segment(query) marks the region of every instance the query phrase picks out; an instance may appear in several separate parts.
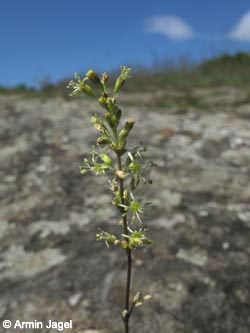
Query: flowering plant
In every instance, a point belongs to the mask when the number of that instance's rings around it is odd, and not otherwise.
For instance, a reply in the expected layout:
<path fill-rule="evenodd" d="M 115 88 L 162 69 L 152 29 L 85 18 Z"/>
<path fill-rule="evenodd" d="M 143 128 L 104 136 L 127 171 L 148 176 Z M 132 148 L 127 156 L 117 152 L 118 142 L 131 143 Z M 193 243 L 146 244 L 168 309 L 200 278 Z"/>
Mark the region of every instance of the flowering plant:
<path fill-rule="evenodd" d="M 117 208 L 121 217 L 122 234 L 115 235 L 100 229 L 96 236 L 97 240 L 103 240 L 109 248 L 110 245 L 118 246 L 125 251 L 127 259 L 127 273 L 125 293 L 125 303 L 124 308 L 121 314 L 124 325 L 125 333 L 129 333 L 129 320 L 135 307 L 140 305 L 151 297 L 150 295 L 143 296 L 138 291 L 135 295 L 132 301 L 130 301 L 130 293 L 132 265 L 132 253 L 135 249 L 152 244 L 151 241 L 147 236 L 147 230 L 143 225 L 142 221 L 145 205 L 135 198 L 135 194 L 136 190 L 141 183 L 152 183 L 152 180 L 146 180 L 143 175 L 144 169 L 155 164 L 152 162 L 144 162 L 143 156 L 146 151 L 146 147 L 138 146 L 128 150 L 127 145 L 127 140 L 130 132 L 133 128 L 135 123 L 134 119 L 129 119 L 122 125 L 120 124 L 122 112 L 117 103 L 118 94 L 128 78 L 131 76 L 131 69 L 122 65 L 120 73 L 116 80 L 111 96 L 108 92 L 107 84 L 109 76 L 106 72 L 99 76 L 94 70 L 90 69 L 82 80 L 78 74 L 75 74 L 75 80 L 71 80 L 67 87 L 73 89 L 71 96 L 81 92 L 86 95 L 97 99 L 100 105 L 105 111 L 102 117 L 96 114 L 91 117 L 91 122 L 99 133 L 96 144 L 94 145 L 89 157 L 84 157 L 83 164 L 80 168 L 81 175 L 91 171 L 97 175 L 102 174 L 107 175 L 110 186 L 113 196 L 112 204 Z"/>

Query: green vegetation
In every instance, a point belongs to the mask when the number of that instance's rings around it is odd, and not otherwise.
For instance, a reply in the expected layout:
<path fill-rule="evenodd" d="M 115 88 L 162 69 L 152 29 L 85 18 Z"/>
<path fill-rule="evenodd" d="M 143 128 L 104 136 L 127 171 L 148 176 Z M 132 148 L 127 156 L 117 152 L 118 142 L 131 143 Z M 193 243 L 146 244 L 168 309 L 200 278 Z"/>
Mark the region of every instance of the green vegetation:
<path fill-rule="evenodd" d="M 34 88 L 27 87 L 25 84 L 20 84 L 14 87 L 7 87 L 0 85 L 0 95 L 10 95 L 15 94 L 28 95 L 32 95 L 36 94 L 36 92 Z"/>
<path fill-rule="evenodd" d="M 189 87 L 202 87 L 221 86 L 225 85 L 232 86 L 250 85 L 250 54 L 246 53 L 238 53 L 234 55 L 224 54 L 197 65 L 186 64 L 177 66 L 160 66 L 156 71 L 140 70 L 137 74 L 133 84 L 126 88 L 126 91 L 132 91 L 136 90 L 136 87 L 140 87 L 140 91 L 149 91 L 167 88 L 171 87 L 183 89 L 187 89 Z"/>
<path fill-rule="evenodd" d="M 167 64 L 158 65 L 157 68 L 145 68 L 141 67 L 134 70 L 135 77 L 129 86 L 124 86 L 124 92 L 132 93 L 139 92 L 149 92 L 171 88 L 187 90 L 193 87 L 201 87 L 234 86 L 245 86 L 250 84 L 250 53 L 239 52 L 233 55 L 228 54 L 224 54 L 199 64 L 191 64 L 187 61 L 177 65 L 171 64 Z M 69 79 L 65 79 L 53 84 L 48 80 L 42 83 L 40 89 L 31 89 L 22 84 L 13 88 L 0 87 L 0 94 L 19 94 L 32 97 L 38 96 L 49 97 L 62 96 L 68 99 L 68 94 L 65 86 Z M 117 73 L 111 73 L 110 78 L 110 82 L 114 84 Z M 164 99 L 158 103 L 163 105 L 166 103 Z"/>

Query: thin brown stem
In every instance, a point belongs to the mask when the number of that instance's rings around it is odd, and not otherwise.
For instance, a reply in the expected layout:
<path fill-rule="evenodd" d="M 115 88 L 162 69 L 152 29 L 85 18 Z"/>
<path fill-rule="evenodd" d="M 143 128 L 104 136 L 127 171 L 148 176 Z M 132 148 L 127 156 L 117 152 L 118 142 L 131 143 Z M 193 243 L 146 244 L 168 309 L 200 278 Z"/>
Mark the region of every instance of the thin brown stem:
<path fill-rule="evenodd" d="M 132 311 L 130 311 L 130 287 L 131 283 L 132 263 L 132 257 L 131 250 L 128 246 L 126 249 L 127 259 L 127 277 L 126 281 L 125 302 L 125 314 L 123 315 L 123 319 L 124 323 L 125 333 L 129 333 L 129 321 Z M 123 224 L 124 234 L 126 236 L 128 236 L 128 226 L 127 219 L 124 208 L 122 207 L 121 211 Z M 122 205 L 124 205 L 124 180 L 118 177 L 119 181 L 120 192 L 120 196 Z M 117 157 L 118 167 L 119 170 L 122 170 L 122 163 L 120 154 L 117 153 Z M 128 243 L 129 241 L 128 237 L 124 237 L 126 242 Z"/>

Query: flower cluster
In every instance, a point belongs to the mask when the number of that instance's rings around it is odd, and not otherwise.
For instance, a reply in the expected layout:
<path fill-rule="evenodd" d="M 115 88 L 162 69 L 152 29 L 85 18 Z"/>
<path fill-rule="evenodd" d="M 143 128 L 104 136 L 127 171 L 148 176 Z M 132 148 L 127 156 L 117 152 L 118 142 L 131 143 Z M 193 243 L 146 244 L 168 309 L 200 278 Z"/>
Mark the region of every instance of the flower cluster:
<path fill-rule="evenodd" d="M 81 92 L 88 96 L 95 96 L 105 112 L 102 116 L 95 114 L 91 117 L 91 122 L 99 134 L 96 146 L 94 146 L 89 158 L 85 157 L 83 161 L 85 163 L 80 166 L 80 172 L 84 174 L 90 171 L 96 174 L 108 174 L 112 177 L 109 180 L 113 194 L 113 198 L 112 203 L 118 208 L 122 215 L 127 217 L 128 225 L 138 221 L 142 226 L 142 218 L 144 210 L 144 206 L 140 201 L 135 199 L 134 192 L 139 185 L 142 179 L 144 183 L 151 183 L 151 180 L 146 180 L 142 174 L 144 169 L 153 165 L 152 162 L 143 163 L 143 155 L 146 151 L 146 148 L 142 146 L 133 147 L 129 152 L 126 147 L 126 140 L 135 123 L 134 119 L 128 119 L 120 129 L 121 110 L 117 104 L 116 98 L 118 93 L 125 83 L 127 79 L 131 74 L 131 69 L 122 65 L 120 74 L 116 80 L 112 95 L 108 94 L 107 84 L 109 77 L 108 73 L 104 73 L 100 76 L 92 69 L 88 71 L 82 80 L 78 74 L 75 74 L 75 81 L 70 81 L 68 87 L 73 89 L 71 96 Z M 145 229 L 133 229 L 131 225 L 127 235 L 122 234 L 122 240 L 115 236 L 110 238 L 110 234 L 104 232 L 97 234 L 97 240 L 104 240 L 106 244 L 118 244 L 123 248 L 128 247 L 132 249 L 145 245 L 150 244 L 150 242 L 145 235 Z M 126 159 L 123 167 L 115 166 L 114 158 L 110 155 L 112 151 L 120 157 L 126 154 Z M 118 184 L 121 179 L 123 182 L 123 190 L 122 197 Z M 97 152 L 96 148 L 100 149 Z M 116 240 L 115 242 L 110 239 Z"/>

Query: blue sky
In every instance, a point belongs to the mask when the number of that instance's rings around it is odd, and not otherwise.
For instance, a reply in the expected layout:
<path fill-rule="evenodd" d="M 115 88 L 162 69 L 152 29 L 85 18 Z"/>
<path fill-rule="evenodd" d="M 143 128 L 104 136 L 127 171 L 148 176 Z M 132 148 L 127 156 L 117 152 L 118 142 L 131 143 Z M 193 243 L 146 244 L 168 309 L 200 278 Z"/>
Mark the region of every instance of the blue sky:
<path fill-rule="evenodd" d="M 139 65 L 149 65 L 156 61 L 161 61 L 165 59 L 175 59 L 183 56 L 198 59 L 209 57 L 224 51 L 233 52 L 241 50 L 248 51 L 250 47 L 250 2 L 243 0 L 212 0 L 208 1 L 196 0 L 132 0 L 120 1 L 108 0 L 104 1 L 64 0 L 9 0 L 0 2 L 0 39 L 1 43 L 0 84 L 13 85 L 23 82 L 29 85 L 37 85 L 45 76 L 50 77 L 52 81 L 65 77 L 71 77 L 75 71 L 83 72 L 91 66 L 101 71 L 116 69 L 122 64 Z"/>

